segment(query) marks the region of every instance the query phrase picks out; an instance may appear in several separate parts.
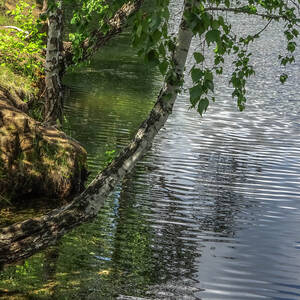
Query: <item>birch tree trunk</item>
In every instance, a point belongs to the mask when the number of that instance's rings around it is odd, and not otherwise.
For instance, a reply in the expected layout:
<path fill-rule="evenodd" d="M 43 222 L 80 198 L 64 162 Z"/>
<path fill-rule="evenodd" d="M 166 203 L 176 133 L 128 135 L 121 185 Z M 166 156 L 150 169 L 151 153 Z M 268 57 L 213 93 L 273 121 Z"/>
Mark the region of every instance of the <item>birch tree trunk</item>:
<path fill-rule="evenodd" d="M 135 165 L 150 147 L 154 138 L 158 132 L 164 125 L 172 111 L 172 109 L 182 82 L 186 60 L 193 34 L 182 17 L 181 23 L 179 28 L 175 50 L 172 59 L 176 78 L 166 82 L 161 90 L 157 100 L 149 116 L 141 125 L 132 141 L 111 164 L 100 173 L 91 183 L 83 193 L 76 197 L 71 203 L 53 211 L 39 218 L 33 218 L 20 223 L 15 224 L 0 230 L 0 264 L 7 264 L 28 257 L 54 243 L 64 234 L 68 231 L 84 222 L 92 219 L 96 217 L 105 200 L 116 185 Z M 186 0 L 184 8 L 186 11 L 190 8 L 188 4 L 190 1 Z"/>
<path fill-rule="evenodd" d="M 48 31 L 46 55 L 45 70 L 45 84 L 46 90 L 45 109 L 45 113 L 44 122 L 53 125 L 57 123 L 57 119 L 62 125 L 63 111 L 63 96 L 61 78 L 61 72 L 60 68 L 62 60 L 63 42 L 63 31 L 62 8 L 62 0 L 53 0 L 48 2 L 48 6 L 50 10 L 48 18 Z"/>

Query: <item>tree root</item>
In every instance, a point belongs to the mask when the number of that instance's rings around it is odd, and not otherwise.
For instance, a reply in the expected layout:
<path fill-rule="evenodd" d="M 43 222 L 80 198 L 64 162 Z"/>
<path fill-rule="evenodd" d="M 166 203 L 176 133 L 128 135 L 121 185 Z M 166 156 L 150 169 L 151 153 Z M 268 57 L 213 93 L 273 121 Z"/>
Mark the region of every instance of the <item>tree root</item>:
<path fill-rule="evenodd" d="M 28 112 L 29 106 L 28 108 L 28 104 L 23 101 L 22 98 L 23 97 L 22 93 L 18 93 L 17 91 L 12 92 L 8 89 L 2 86 L 0 86 L 0 97 L 9 102 L 9 104 L 10 104 L 16 108 L 24 112 Z M 2 93 L 2 98 L 1 96 Z"/>

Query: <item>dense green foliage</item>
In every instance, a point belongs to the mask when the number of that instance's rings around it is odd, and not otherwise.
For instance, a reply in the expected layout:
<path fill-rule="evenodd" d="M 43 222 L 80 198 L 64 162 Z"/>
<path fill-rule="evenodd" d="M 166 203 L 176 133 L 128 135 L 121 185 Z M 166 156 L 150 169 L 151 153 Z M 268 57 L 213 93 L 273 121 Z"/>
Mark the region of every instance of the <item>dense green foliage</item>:
<path fill-rule="evenodd" d="M 297 3 L 293 1 L 276 0 L 251 0 L 245 1 L 213 0 L 189 1 L 191 7 L 184 12 L 184 19 L 193 32 L 208 49 L 212 51 L 214 58 L 214 64 L 206 63 L 207 58 L 204 52 L 198 51 L 194 53 L 195 63 L 191 70 L 191 75 L 194 85 L 190 89 L 190 99 L 192 107 L 196 107 L 201 115 L 206 111 L 210 101 L 214 101 L 214 79 L 223 73 L 223 65 L 228 54 L 234 55 L 233 71 L 229 82 L 234 89 L 232 95 L 237 100 L 237 104 L 240 110 L 245 109 L 246 97 L 246 83 L 248 78 L 255 73 L 251 60 L 252 56 L 249 45 L 262 37 L 263 31 L 273 22 L 280 22 L 286 39 L 286 54 L 279 56 L 280 63 L 284 66 L 289 63 L 293 63 L 295 58 L 293 54 L 297 45 L 296 40 L 299 34 L 297 27 L 300 21 L 298 13 Z M 139 54 L 145 57 L 146 62 L 158 65 L 162 74 L 172 79 L 173 74 L 171 62 L 172 51 L 174 50 L 175 42 L 174 36 L 170 34 L 168 23 L 170 15 L 169 10 L 169 0 L 155 0 L 150 7 L 140 10 L 132 20 L 133 28 L 132 41 Z M 72 21 L 77 27 L 78 31 L 70 37 L 78 46 L 87 36 L 90 21 L 96 16 L 100 20 L 98 24 L 104 33 L 109 29 L 106 20 L 112 16 L 114 11 L 123 5 L 126 0 L 109 2 L 101 0 L 77 0 L 78 5 L 82 5 L 79 11 L 74 13 Z M 246 34 L 239 36 L 233 32 L 230 19 L 224 17 L 227 13 L 256 17 L 265 21 L 265 26 L 261 31 L 254 34 Z M 284 83 L 288 74 L 282 73 L 279 80 Z M 81 52 L 80 47 L 76 50 Z"/>
<path fill-rule="evenodd" d="M 194 85 L 190 89 L 190 99 L 192 107 L 196 107 L 201 115 L 207 109 L 210 100 L 214 101 L 214 77 L 223 74 L 223 67 L 227 54 L 234 55 L 233 69 L 230 82 L 234 89 L 232 94 L 237 100 L 237 104 L 240 110 L 245 109 L 246 97 L 246 80 L 255 73 L 251 60 L 252 53 L 249 49 L 249 45 L 259 39 L 263 31 L 273 22 L 281 22 L 286 39 L 286 55 L 279 56 L 280 63 L 284 65 L 294 62 L 293 53 L 296 47 L 296 39 L 299 33 L 297 27 L 300 20 L 296 14 L 297 8 L 292 2 L 290 7 L 288 1 L 256 1 L 250 0 L 246 2 L 213 0 L 211 1 L 194 1 L 192 7 L 184 12 L 185 21 L 199 39 L 202 45 L 206 45 L 213 53 L 214 64 L 206 63 L 206 55 L 202 52 L 193 52 L 195 63 L 191 70 L 191 75 Z M 137 15 L 135 20 L 133 44 L 139 48 L 139 53 L 145 55 L 146 59 L 158 65 L 163 75 L 170 64 L 169 56 L 174 46 L 172 38 L 169 34 L 167 24 L 169 16 L 168 9 L 168 1 L 157 0 L 154 10 L 147 14 L 141 12 Z M 225 13 L 243 14 L 256 17 L 265 20 L 265 26 L 261 31 L 254 34 L 247 34 L 240 36 L 234 33 L 230 19 L 224 17 Z M 287 78 L 287 74 L 280 74 L 280 80 L 283 84 Z"/>
<path fill-rule="evenodd" d="M 93 40 L 95 31 L 100 31 L 104 34 L 108 32 L 109 28 L 108 21 L 114 14 L 124 3 L 129 2 L 125 0 L 113 1 L 108 2 L 104 0 L 65 0 L 65 4 L 73 8 L 73 12 L 71 16 L 70 24 L 74 30 L 69 34 L 69 38 L 72 43 L 74 52 L 73 61 L 77 64 L 82 58 L 83 54 L 82 43 L 88 38 L 90 39 L 91 45 Z"/>
<path fill-rule="evenodd" d="M 33 78 L 41 74 L 43 65 L 40 57 L 41 51 L 45 46 L 43 40 L 46 34 L 41 32 L 41 22 L 34 17 L 32 13 L 34 6 L 32 7 L 24 1 L 19 1 L 14 10 L 7 12 L 13 19 L 18 30 L 6 28 L 1 30 L 0 41 L 0 62 L 1 66 L 7 66 L 15 72 L 24 74 Z"/>

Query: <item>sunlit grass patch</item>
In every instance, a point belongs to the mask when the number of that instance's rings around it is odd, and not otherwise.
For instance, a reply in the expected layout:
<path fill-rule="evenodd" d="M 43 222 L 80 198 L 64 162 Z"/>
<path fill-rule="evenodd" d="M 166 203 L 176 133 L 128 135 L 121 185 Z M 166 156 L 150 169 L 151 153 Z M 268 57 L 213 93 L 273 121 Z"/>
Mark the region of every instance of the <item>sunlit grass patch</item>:
<path fill-rule="evenodd" d="M 16 23 L 13 17 L 9 16 L 8 11 L 3 0 L 0 0 L 0 26 L 15 25 L 16 25 Z"/>
<path fill-rule="evenodd" d="M 9 3 L 12 8 L 1 5 L 1 0 L 0 1 L 0 83 L 5 87 L 12 88 L 15 90 L 21 90 L 26 94 L 35 94 L 36 91 L 32 83 L 33 81 L 38 82 L 43 73 L 43 61 L 42 52 L 45 46 L 43 39 L 45 34 L 39 32 L 39 28 L 40 24 L 33 12 L 34 6 L 30 5 L 36 1 L 12 1 Z M 4 27 L 7 25 L 13 25 L 18 27 L 18 29 Z M 7 8 L 11 9 L 10 12 Z"/>
<path fill-rule="evenodd" d="M 21 90 L 24 92 L 25 96 L 28 95 L 33 95 L 37 94 L 38 90 L 33 84 L 32 80 L 29 77 L 20 75 L 15 73 L 8 67 L 4 65 L 0 65 L 0 86 L 4 87 L 10 90 L 17 90 L 15 91 Z"/>
<path fill-rule="evenodd" d="M 13 25 L 14 25 L 14 22 L 12 18 L 10 18 L 2 12 L 0 8 L 0 26 Z"/>

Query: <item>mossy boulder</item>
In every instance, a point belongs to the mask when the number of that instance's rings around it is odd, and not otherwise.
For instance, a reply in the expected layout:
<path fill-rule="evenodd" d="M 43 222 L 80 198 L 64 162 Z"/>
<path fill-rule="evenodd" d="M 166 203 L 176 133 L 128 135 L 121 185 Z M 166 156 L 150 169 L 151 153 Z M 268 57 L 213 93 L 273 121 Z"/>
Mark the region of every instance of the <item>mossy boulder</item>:
<path fill-rule="evenodd" d="M 80 144 L 66 135 L 62 132 L 53 127 L 46 127 L 12 105 L 0 95 L 0 195 L 11 199 L 22 198 L 32 196 L 38 196 L 58 198 L 67 198 L 83 189 L 84 182 L 87 178 L 86 161 L 86 152 Z"/>

